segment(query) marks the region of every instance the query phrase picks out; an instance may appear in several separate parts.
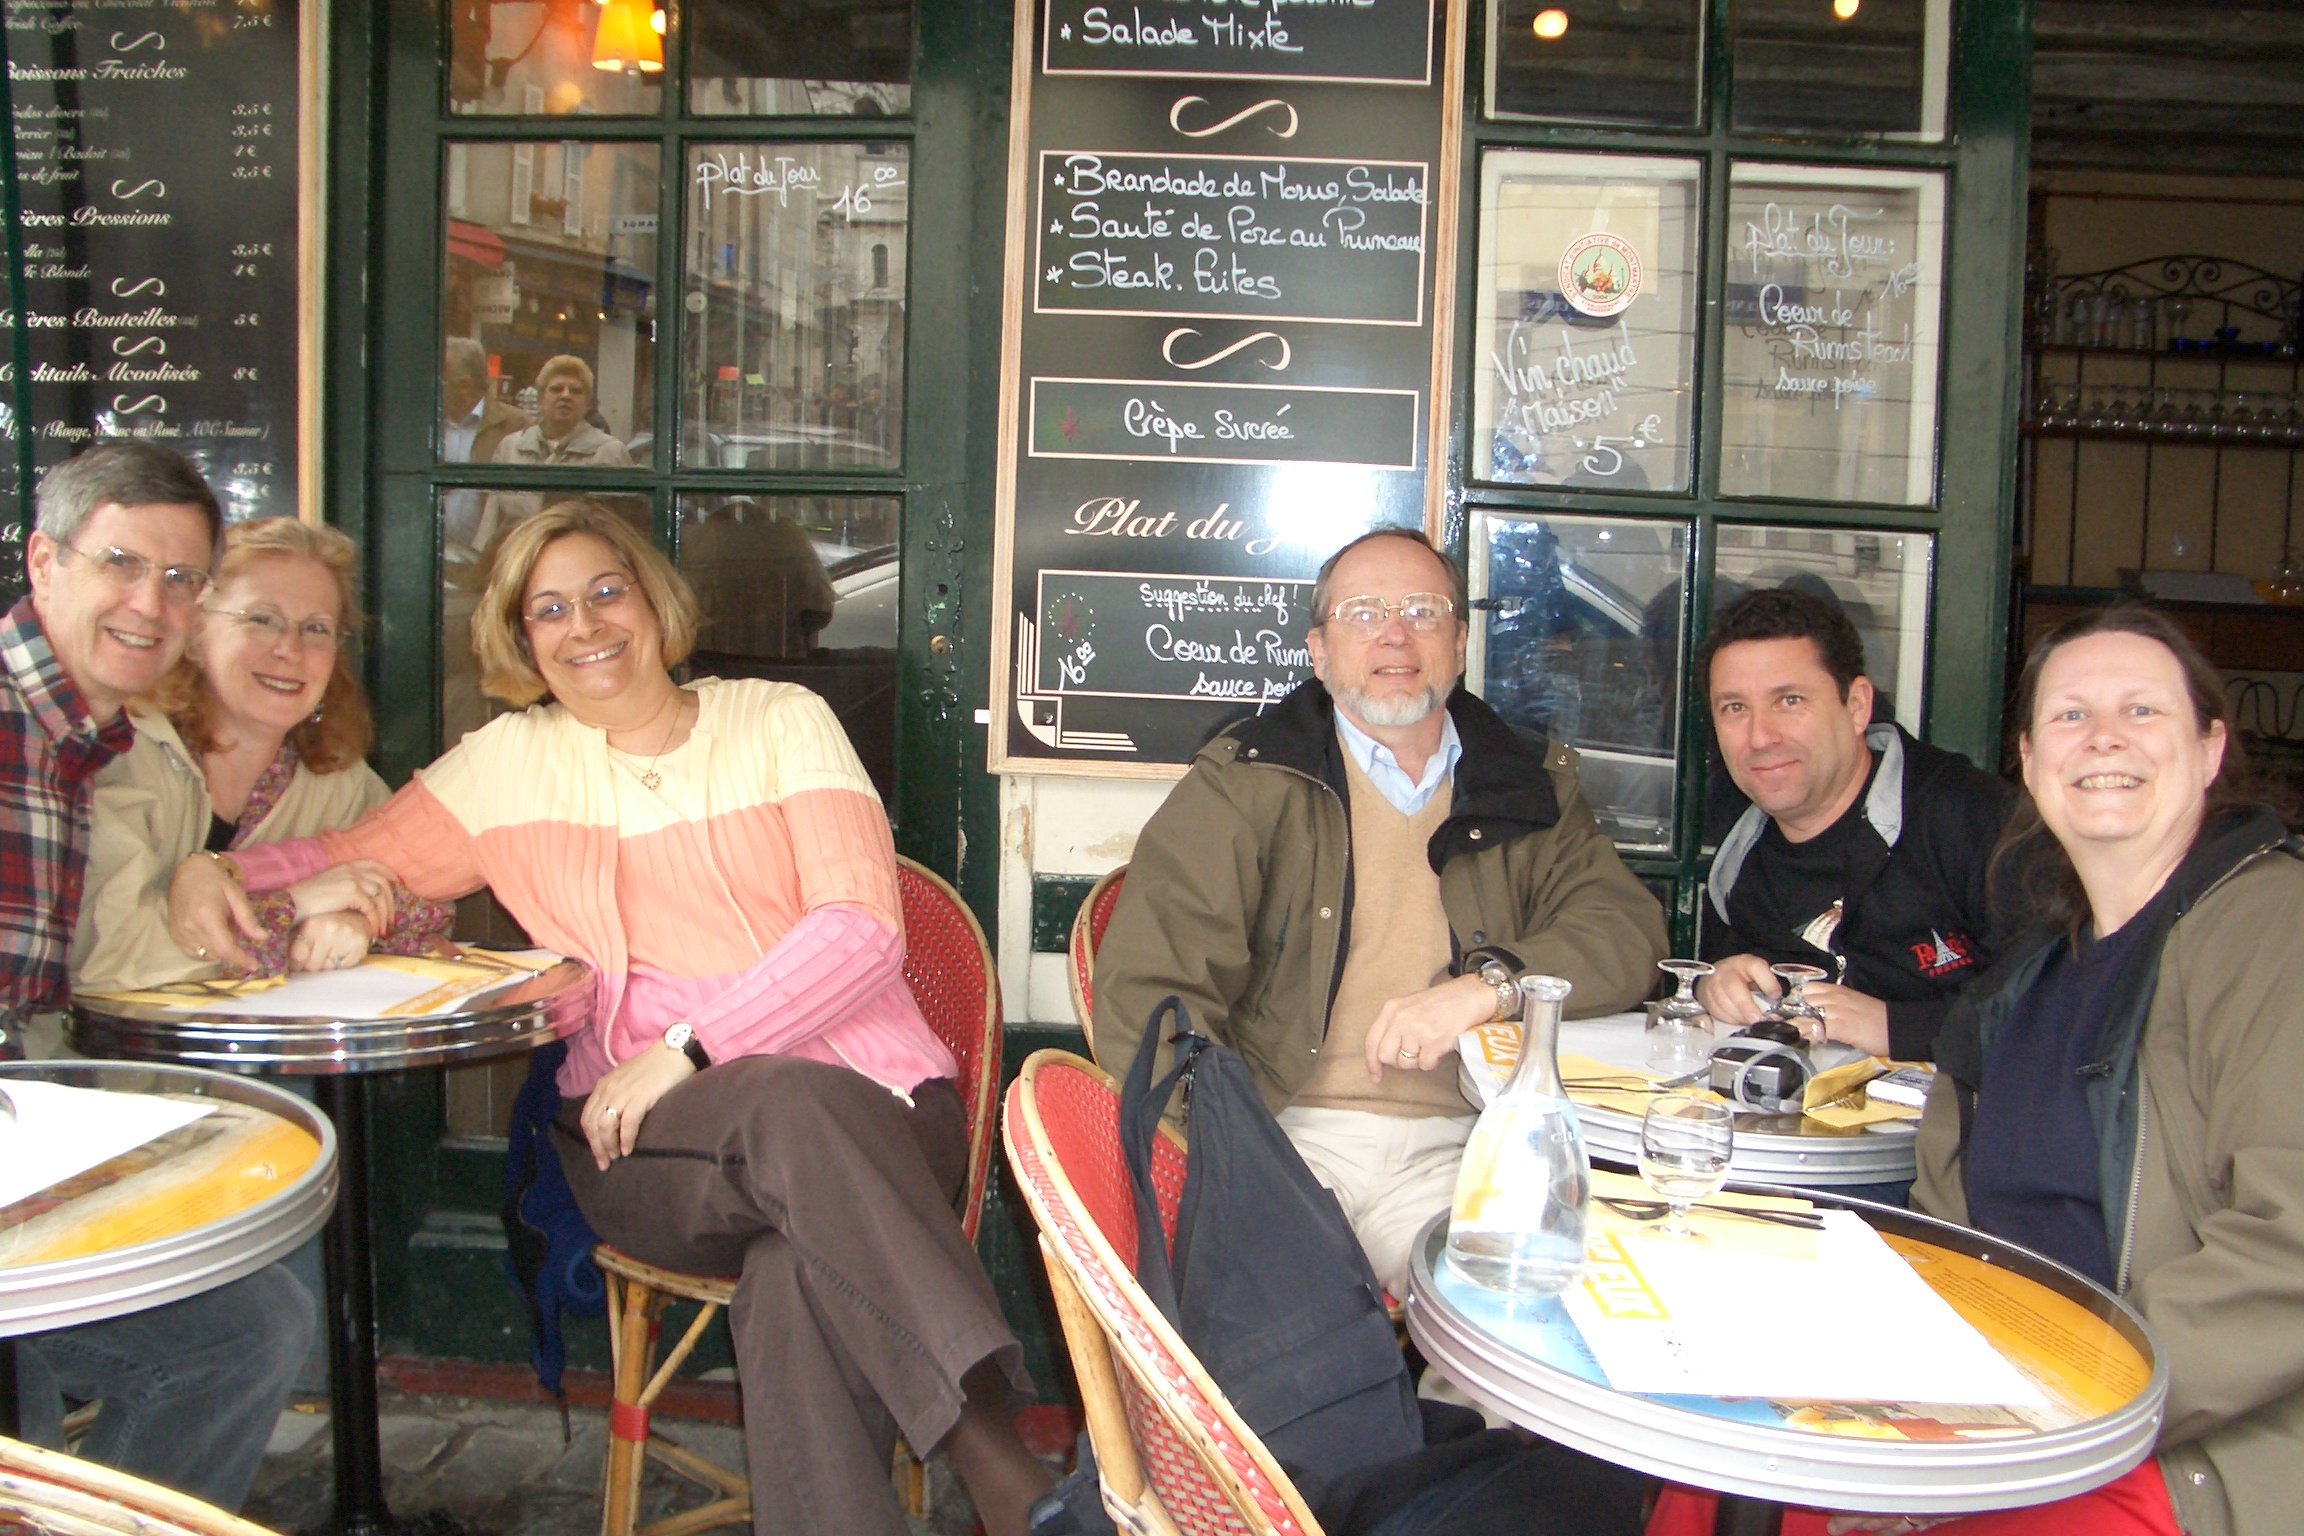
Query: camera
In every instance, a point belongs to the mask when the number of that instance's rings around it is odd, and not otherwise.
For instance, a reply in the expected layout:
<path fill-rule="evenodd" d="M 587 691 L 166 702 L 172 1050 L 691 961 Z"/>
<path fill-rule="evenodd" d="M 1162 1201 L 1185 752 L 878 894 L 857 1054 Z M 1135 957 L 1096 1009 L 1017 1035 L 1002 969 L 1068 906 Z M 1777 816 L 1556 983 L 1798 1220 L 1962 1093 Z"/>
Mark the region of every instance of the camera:
<path fill-rule="evenodd" d="M 1864 1056 L 1861 1050 L 1835 1041 L 1812 1046 L 1794 1025 L 1778 1019 L 1765 1019 L 1722 1040 L 1710 1055 L 1709 1088 L 1744 1108 L 1767 1114 L 1800 1113 L 1806 1087 L 1817 1075 Z"/>

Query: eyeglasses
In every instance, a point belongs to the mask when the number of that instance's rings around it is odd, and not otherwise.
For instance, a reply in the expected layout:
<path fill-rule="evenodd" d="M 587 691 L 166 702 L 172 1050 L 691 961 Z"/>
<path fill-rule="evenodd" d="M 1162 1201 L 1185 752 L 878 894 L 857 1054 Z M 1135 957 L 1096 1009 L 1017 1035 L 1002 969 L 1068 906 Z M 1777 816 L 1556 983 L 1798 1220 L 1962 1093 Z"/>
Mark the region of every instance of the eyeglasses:
<path fill-rule="evenodd" d="M 587 593 L 575 598 L 565 598 L 551 593 L 535 599 L 523 610 L 522 619 L 530 627 L 546 627 L 569 622 L 579 608 L 592 615 L 601 614 L 624 602 L 632 590 L 629 584 L 612 581 L 603 581 L 593 586 Z"/>
<path fill-rule="evenodd" d="M 172 604 L 189 605 L 197 601 L 212 581 L 211 572 L 198 567 L 174 566 L 158 568 L 145 556 L 113 546 L 89 552 L 60 541 L 58 550 L 89 561 L 98 573 L 121 588 L 135 588 L 157 569 L 164 599 Z"/>
<path fill-rule="evenodd" d="M 1450 598 L 1435 592 L 1408 593 L 1398 604 L 1390 604 L 1369 594 L 1344 599 L 1332 608 L 1328 618 L 1343 623 L 1363 636 L 1372 635 L 1396 614 L 1410 630 L 1420 633 L 1433 633 L 1450 617 L 1455 605 Z"/>
<path fill-rule="evenodd" d="M 332 652 L 340 648 L 345 639 L 344 631 L 331 620 L 316 617 L 292 622 L 281 611 L 270 609 L 233 610 L 211 607 L 208 612 L 233 619 L 268 647 L 276 647 L 285 638 L 293 633 L 306 649 Z"/>

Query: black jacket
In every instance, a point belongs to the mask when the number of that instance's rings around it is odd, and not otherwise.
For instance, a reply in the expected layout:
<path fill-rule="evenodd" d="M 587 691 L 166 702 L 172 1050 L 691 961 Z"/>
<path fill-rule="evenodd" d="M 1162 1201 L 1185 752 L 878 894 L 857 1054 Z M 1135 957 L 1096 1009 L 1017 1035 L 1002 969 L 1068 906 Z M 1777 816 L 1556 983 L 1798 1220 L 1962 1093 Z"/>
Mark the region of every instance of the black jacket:
<path fill-rule="evenodd" d="M 1934 1042 L 1954 995 L 2004 947 L 2007 901 L 1993 901 L 1987 880 L 1990 855 L 2016 799 L 2014 787 L 1954 754 L 1918 741 L 1893 723 L 1876 723 L 1865 738 L 1879 761 L 1860 807 L 1870 832 L 1852 866 L 1831 953 L 1820 950 L 1789 929 L 1767 923 L 1751 901 L 1736 899 L 1740 879 L 1764 853 L 1765 813 L 1747 803 L 1716 853 L 1699 950 L 1706 961 L 1748 952 L 1774 963 L 1809 963 L 1836 974 L 1845 960 L 1845 984 L 1888 1004 L 1890 1054 L 1898 1059 L 1931 1060 Z"/>

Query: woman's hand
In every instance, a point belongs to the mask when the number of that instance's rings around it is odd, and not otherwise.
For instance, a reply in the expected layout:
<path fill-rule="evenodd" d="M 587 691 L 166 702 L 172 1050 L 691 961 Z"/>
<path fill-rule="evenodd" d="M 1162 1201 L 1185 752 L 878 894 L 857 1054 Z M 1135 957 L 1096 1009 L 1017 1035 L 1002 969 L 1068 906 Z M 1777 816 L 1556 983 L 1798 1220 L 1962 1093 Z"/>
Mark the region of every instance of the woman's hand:
<path fill-rule="evenodd" d="M 299 922 L 324 914 L 349 911 L 365 918 L 371 935 L 384 933 L 392 923 L 395 878 L 387 867 L 373 859 L 355 859 L 334 866 L 289 888 Z"/>
<path fill-rule="evenodd" d="M 580 1123 L 599 1169 L 605 1172 L 616 1158 L 629 1154 L 636 1144 L 641 1124 L 660 1097 L 698 1070 L 683 1052 L 656 1045 L 644 1049 L 611 1070 L 595 1085 L 581 1113 Z"/>
<path fill-rule="evenodd" d="M 320 971 L 348 968 L 359 964 L 369 952 L 374 937 L 366 920 L 357 913 L 348 911 L 320 912 L 298 923 L 291 938 L 286 965 L 290 971 Z"/>
<path fill-rule="evenodd" d="M 242 937 L 259 941 L 266 935 L 243 890 L 222 859 L 198 853 L 180 862 L 171 878 L 167 899 L 167 932 L 183 953 L 203 961 L 231 966 L 247 972 L 256 968 L 256 960 L 239 944 Z"/>

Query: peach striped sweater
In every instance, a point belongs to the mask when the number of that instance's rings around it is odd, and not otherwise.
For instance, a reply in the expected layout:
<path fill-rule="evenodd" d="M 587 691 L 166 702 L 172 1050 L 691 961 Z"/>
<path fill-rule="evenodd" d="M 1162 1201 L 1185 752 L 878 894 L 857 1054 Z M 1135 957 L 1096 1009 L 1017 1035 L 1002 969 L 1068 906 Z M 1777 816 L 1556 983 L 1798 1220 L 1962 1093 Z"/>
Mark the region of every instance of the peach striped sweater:
<path fill-rule="evenodd" d="M 902 923 L 890 831 L 875 792 L 829 707 L 806 688 L 768 681 L 703 679 L 692 686 L 702 707 L 688 740 L 654 764 L 664 783 L 652 792 L 638 778 L 646 764 L 611 750 L 603 733 L 549 703 L 500 718 L 468 736 L 376 811 L 342 832 L 235 853 L 250 889 L 277 889 L 348 858 L 377 858 L 419 895 L 448 900 L 488 886 L 540 944 L 590 962 L 598 973 L 592 1027 L 573 1041 L 558 1083 L 565 1096 L 582 1096 L 613 1064 L 657 1043 L 673 1022 L 688 1019 L 714 1060 L 780 1052 L 851 1067 L 899 1093 L 956 1070 L 950 1054 L 928 1029 L 902 976 Z"/>

